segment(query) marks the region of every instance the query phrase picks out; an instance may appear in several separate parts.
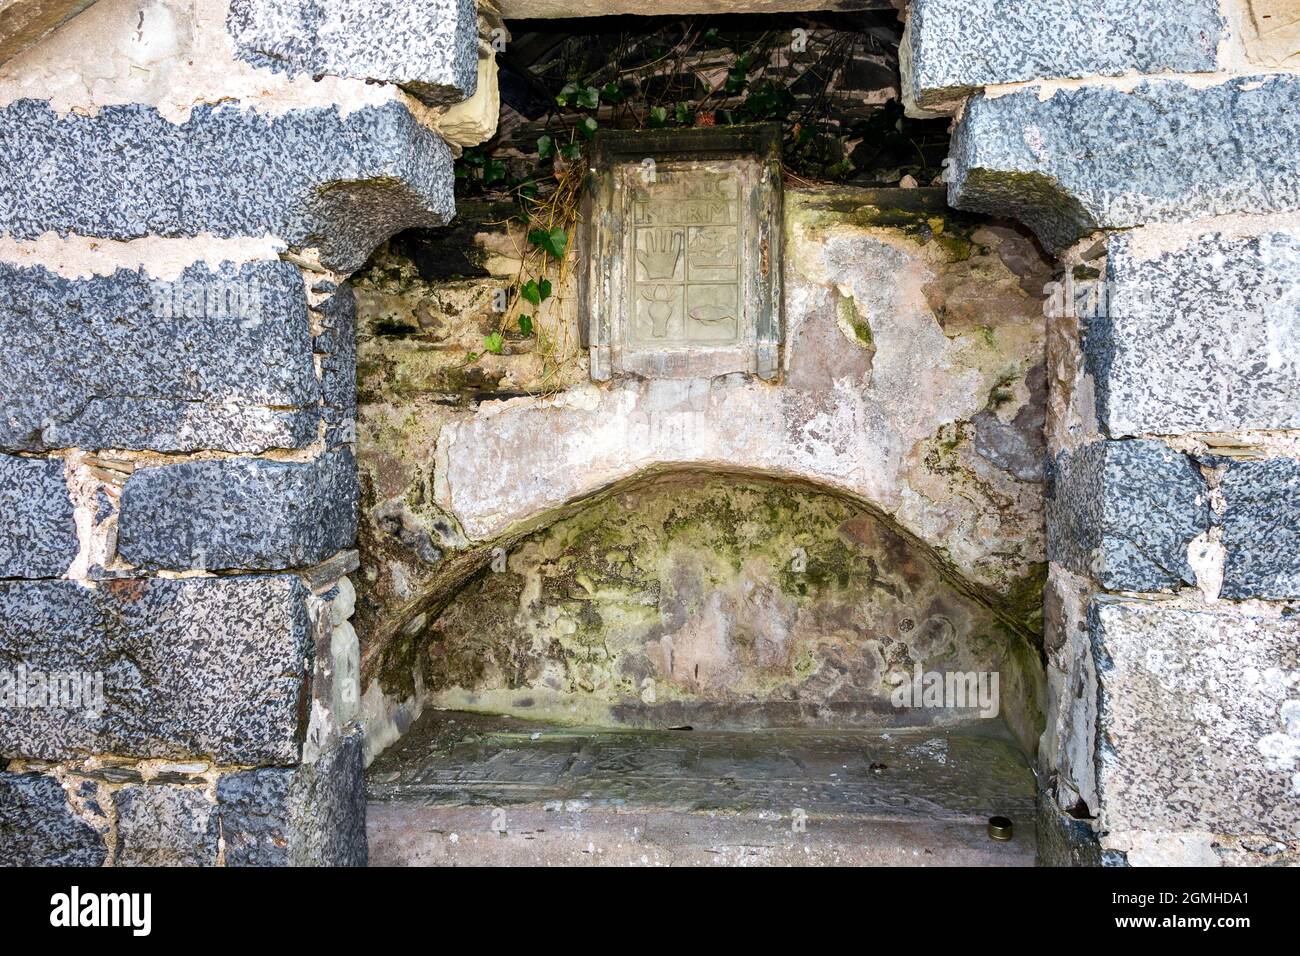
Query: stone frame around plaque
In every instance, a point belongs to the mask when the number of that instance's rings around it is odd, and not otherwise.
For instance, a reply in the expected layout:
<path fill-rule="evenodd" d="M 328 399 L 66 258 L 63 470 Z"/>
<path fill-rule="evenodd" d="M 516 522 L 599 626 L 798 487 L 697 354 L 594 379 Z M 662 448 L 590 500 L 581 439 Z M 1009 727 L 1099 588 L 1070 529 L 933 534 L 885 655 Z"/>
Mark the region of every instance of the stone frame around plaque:
<path fill-rule="evenodd" d="M 593 380 L 604 381 L 623 374 L 676 378 L 748 373 L 769 381 L 778 375 L 782 330 L 782 197 L 779 123 L 743 126 L 641 131 L 598 132 L 582 200 L 578 250 L 580 326 Z"/>

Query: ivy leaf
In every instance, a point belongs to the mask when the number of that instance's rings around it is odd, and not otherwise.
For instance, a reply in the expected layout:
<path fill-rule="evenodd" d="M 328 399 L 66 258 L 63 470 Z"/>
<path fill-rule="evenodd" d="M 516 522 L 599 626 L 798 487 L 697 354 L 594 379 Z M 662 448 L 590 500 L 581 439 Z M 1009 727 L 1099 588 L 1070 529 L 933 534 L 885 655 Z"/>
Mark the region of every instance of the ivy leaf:
<path fill-rule="evenodd" d="M 579 92 L 580 88 L 576 83 L 569 82 L 565 85 L 555 99 L 557 104 L 562 107 L 567 106 L 569 100 Z"/>
<path fill-rule="evenodd" d="M 677 103 L 675 109 L 675 119 L 678 124 L 686 126 L 692 125 L 693 119 L 693 115 L 688 104 L 684 103 Z"/>
<path fill-rule="evenodd" d="M 600 91 L 601 98 L 607 102 L 612 104 L 616 104 L 622 101 L 625 97 L 621 86 L 616 82 L 611 81 L 603 86 Z"/>
<path fill-rule="evenodd" d="M 598 129 L 598 123 L 594 118 L 588 117 L 583 117 L 578 124 L 578 131 L 583 138 L 589 140 L 593 138 Z"/>
<path fill-rule="evenodd" d="M 533 320 L 531 316 L 524 315 L 520 315 L 518 319 L 519 328 L 522 336 L 526 338 L 531 336 L 533 332 Z"/>
<path fill-rule="evenodd" d="M 483 170 L 482 177 L 484 185 L 489 185 L 505 178 L 507 170 L 505 165 L 502 161 L 494 159 L 489 159 L 485 164 Z"/>
<path fill-rule="evenodd" d="M 539 283 L 534 280 L 528 280 L 520 289 L 520 296 L 535 306 L 539 305 L 543 297 L 540 290 Z"/>
<path fill-rule="evenodd" d="M 599 105 L 599 101 L 600 93 L 595 87 L 587 87 L 577 92 L 576 102 L 579 107 L 587 109 L 596 109 Z"/>
<path fill-rule="evenodd" d="M 552 286 L 550 281 L 543 277 L 538 284 L 538 290 L 542 300 L 549 298 L 552 292 Z"/>
<path fill-rule="evenodd" d="M 484 347 L 486 351 L 495 354 L 501 354 L 504 346 L 504 340 L 501 332 L 494 332 L 484 338 Z"/>
<path fill-rule="evenodd" d="M 540 160 L 544 160 L 553 157 L 555 153 L 555 146 L 554 139 L 549 135 L 544 135 L 538 138 L 537 143 L 538 156 Z"/>
<path fill-rule="evenodd" d="M 565 232 L 562 228 L 557 226 L 549 230 L 535 229 L 530 231 L 527 236 L 529 242 L 542 249 L 554 258 L 562 259 L 567 243 L 567 237 Z"/>
<path fill-rule="evenodd" d="M 653 128 L 662 127 L 666 125 L 667 121 L 667 108 L 660 106 L 655 106 L 650 109 L 648 117 L 649 125 Z"/>
<path fill-rule="evenodd" d="M 581 158 L 582 152 L 581 144 L 577 143 L 570 143 L 561 147 L 560 152 L 562 157 L 569 162 L 576 162 Z"/>

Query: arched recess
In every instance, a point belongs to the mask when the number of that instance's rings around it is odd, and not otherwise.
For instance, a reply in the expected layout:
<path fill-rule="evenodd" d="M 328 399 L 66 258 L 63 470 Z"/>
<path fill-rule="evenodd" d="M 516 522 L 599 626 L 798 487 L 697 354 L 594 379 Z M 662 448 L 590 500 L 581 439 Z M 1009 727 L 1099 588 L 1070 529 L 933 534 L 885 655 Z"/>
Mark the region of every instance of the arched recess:
<path fill-rule="evenodd" d="M 371 755 L 396 739 L 425 706 L 609 726 L 726 728 L 788 726 L 884 728 L 972 720 L 978 707 L 931 711 L 890 700 L 896 688 L 927 673 L 997 674 L 999 704 L 995 714 L 1031 758 L 1042 729 L 1043 687 L 1037 637 L 1008 597 L 967 581 L 938 553 L 861 498 L 807 478 L 756 470 L 660 464 L 545 512 L 447 560 L 438 577 L 367 641 L 365 715 Z"/>

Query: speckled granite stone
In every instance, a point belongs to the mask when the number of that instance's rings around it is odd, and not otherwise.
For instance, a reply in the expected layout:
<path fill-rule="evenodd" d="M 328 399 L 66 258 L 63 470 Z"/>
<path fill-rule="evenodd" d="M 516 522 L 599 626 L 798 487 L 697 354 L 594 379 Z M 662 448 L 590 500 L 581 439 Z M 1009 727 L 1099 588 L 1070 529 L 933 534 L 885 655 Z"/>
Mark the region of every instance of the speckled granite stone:
<path fill-rule="evenodd" d="M 1220 486 L 1226 502 L 1222 539 L 1226 554 L 1221 596 L 1232 598 L 1288 599 L 1300 597 L 1300 460 L 1281 460 L 1232 462 Z"/>
<path fill-rule="evenodd" d="M 299 755 L 300 721 L 313 646 L 304 587 L 295 576 L 276 576 L 174 579 L 123 579 L 90 587 L 67 581 L 0 582 L 0 669 L 15 675 L 21 665 L 30 674 L 102 675 L 103 708 L 95 709 L 93 699 L 76 707 L 13 707 L 0 710 L 0 756 L 60 760 L 95 752 L 141 757 L 207 757 L 225 764 L 293 763 Z"/>
<path fill-rule="evenodd" d="M 56 577 L 63 574 L 76 556 L 79 548 L 74 519 L 74 510 L 65 481 L 63 460 L 30 459 L 0 454 L 0 577 Z"/>
<path fill-rule="evenodd" d="M 276 261 L 219 266 L 192 265 L 173 282 L 155 281 L 142 272 L 119 270 L 108 276 L 68 280 L 39 266 L 24 268 L 0 263 L 0 336 L 7 345 L 0 352 L 0 446 L 23 450 L 68 447 L 149 449 L 170 452 L 207 448 L 255 452 L 274 447 L 299 447 L 316 439 L 320 392 L 312 361 L 312 340 L 302 278 L 296 266 Z"/>
<path fill-rule="evenodd" d="M 1287 676 L 1300 669 L 1300 619 L 1252 617 L 1228 606 L 1216 611 L 1163 606 L 1159 603 L 1103 597 L 1090 602 L 1088 624 L 1098 676 L 1098 779 L 1101 825 L 1113 847 L 1127 844 L 1126 831 L 1187 832 L 1264 836 L 1294 842 L 1300 825 L 1295 783 L 1300 767 L 1300 712 Z"/>
<path fill-rule="evenodd" d="M 1300 94 L 1300 77 L 1291 75 L 1243 76 L 1202 89 L 1171 79 L 1149 80 L 1129 92 L 1099 85 L 1057 90 L 1044 101 L 1035 88 L 991 98 L 979 94 L 969 102 L 953 138 L 948 176 L 950 204 L 958 208 L 1016 218 L 1030 226 L 1050 250 L 1058 250 L 1097 230 L 1166 221 L 1184 222 L 1220 214 L 1280 212 L 1300 208 L 1300 118 L 1294 105 Z M 1116 130 L 1142 131 L 1139 136 L 1117 136 Z"/>
<path fill-rule="evenodd" d="M 55 778 L 38 773 L 0 773 L 0 866 L 101 866 L 107 855 L 104 838 L 96 828 L 73 812 L 64 789 Z"/>
<path fill-rule="evenodd" d="M 1128 73 L 1189 72 L 1215 71 L 1217 47 L 1226 25 L 1216 0 L 1017 0 L 914 0 L 909 12 L 903 80 L 906 99 L 923 108 L 954 103 L 981 86 L 1061 77 L 1116 76 Z"/>
<path fill-rule="evenodd" d="M 1116 235 L 1109 242 L 1106 274 L 1108 297 L 1102 313 L 1088 322 L 1083 344 L 1096 390 L 1099 421 L 1111 436 L 1300 427 L 1300 236 L 1275 231 L 1254 237 L 1226 237 L 1218 233 L 1201 234 L 1156 257 L 1140 258 L 1134 252 L 1142 238 L 1134 234 Z"/>
<path fill-rule="evenodd" d="M 1194 463 L 1186 456 L 1155 440 L 1094 442 L 1058 456 L 1047 501 L 1048 557 L 1077 573 L 1092 575 L 1104 588 L 1139 591 L 1170 589 L 1181 583 L 1195 584 L 1195 576 L 1187 560 L 1188 542 L 1210 526 L 1209 490 Z"/>
<path fill-rule="evenodd" d="M 273 866 L 296 865 L 365 866 L 367 858 L 362 742 L 360 730 L 345 734 L 333 748 L 323 753 L 317 762 L 293 768 L 268 768 L 225 774 L 218 780 L 217 790 L 227 866 Z"/>
<path fill-rule="evenodd" d="M 330 75 L 397 83 L 430 105 L 447 105 L 474 95 L 477 83 L 477 13 L 473 0 L 232 0 L 226 25 L 235 45 L 236 55 L 256 65 L 287 74 Z"/>
<path fill-rule="evenodd" d="M 179 126 L 149 107 L 137 104 L 104 107 L 93 116 L 55 114 L 45 102 L 28 99 L 0 108 L 0 219 L 15 238 L 29 239 L 51 230 L 120 240 L 146 236 L 258 236 L 269 233 L 297 247 L 319 247 L 324 265 L 345 272 L 358 268 L 378 242 L 407 227 L 443 225 L 454 213 L 452 157 L 445 143 L 398 102 L 362 107 L 341 115 L 337 108 L 301 109 L 274 116 L 232 106 L 200 106 Z"/>
<path fill-rule="evenodd" d="M 210 866 L 216 864 L 218 855 L 218 829 L 217 808 L 201 787 L 158 784 L 127 785 L 113 794 L 117 838 L 113 856 L 114 866 Z"/>
<path fill-rule="evenodd" d="M 351 449 L 341 447 L 305 464 L 247 458 L 188 462 L 136 470 L 123 489 L 118 526 L 118 553 L 130 563 L 146 568 L 189 569 L 281 569 L 314 564 L 353 544 L 356 535 L 359 488 Z"/>
<path fill-rule="evenodd" d="M 356 305 L 355 294 L 350 286 L 337 286 L 325 281 L 316 287 L 317 292 L 332 291 L 316 310 L 323 331 L 316 340 L 316 352 L 320 355 L 321 381 L 324 405 L 322 413 L 326 424 L 326 442 L 329 447 L 356 442 L 357 395 L 356 356 Z"/>

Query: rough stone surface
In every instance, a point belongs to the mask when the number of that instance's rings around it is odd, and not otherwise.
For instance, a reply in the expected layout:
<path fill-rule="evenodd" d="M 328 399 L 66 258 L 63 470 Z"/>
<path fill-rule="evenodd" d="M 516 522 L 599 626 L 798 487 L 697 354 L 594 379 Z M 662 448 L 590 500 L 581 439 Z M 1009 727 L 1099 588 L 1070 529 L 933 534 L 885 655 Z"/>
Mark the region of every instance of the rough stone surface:
<path fill-rule="evenodd" d="M 113 863 L 117 866 L 212 866 L 217 862 L 218 846 L 217 808 L 201 787 L 158 784 L 143 784 L 124 787 L 113 794 L 117 823 Z"/>
<path fill-rule="evenodd" d="M 1256 835 L 1293 843 L 1300 832 L 1297 797 L 1300 774 L 1300 710 L 1295 699 L 1295 675 L 1300 664 L 1300 619 L 1252 617 L 1234 608 L 1216 611 L 1099 597 L 1089 607 L 1089 627 L 1098 674 L 1098 778 L 1101 830 L 1109 835 L 1104 844 L 1118 850 L 1134 842 L 1133 832 Z"/>
<path fill-rule="evenodd" d="M 1037 588 L 1025 607 L 989 608 L 952 585 L 929 553 L 861 506 L 810 489 L 730 477 L 673 476 L 627 487 L 511 547 L 505 568 L 477 577 L 427 621 L 407 658 L 395 651 L 388 675 L 395 686 L 417 669 L 427 704 L 440 710 L 483 709 L 536 719 L 605 726 L 721 728 L 911 726 L 991 719 L 972 700 L 940 710 L 895 706 L 893 692 L 919 669 L 927 672 L 1000 674 L 997 716 L 1030 752 L 1042 730 L 1043 693 L 1038 655 L 1025 634 L 1039 609 Z"/>
<path fill-rule="evenodd" d="M 1058 456 L 1055 478 L 1047 503 L 1049 557 L 1078 573 L 1092 575 L 1103 587 L 1119 590 L 1150 591 L 1197 583 L 1186 554 L 1190 540 L 1208 529 L 1210 522 L 1209 489 L 1190 458 L 1150 439 L 1110 442 L 1095 442 Z"/>
<path fill-rule="evenodd" d="M 365 866 L 367 859 L 364 786 L 361 733 L 354 731 L 343 736 L 336 747 L 322 754 L 318 762 L 294 768 L 272 768 L 244 771 L 224 775 L 218 780 L 217 791 L 226 866 L 273 866 L 296 865 Z"/>
<path fill-rule="evenodd" d="M 1283 599 L 1300 597 L 1300 460 L 1282 460 L 1238 462 L 1231 465 L 1221 484 L 1221 489 L 1226 502 L 1222 541 L 1226 554 L 1221 595 L 1225 597 Z"/>
<path fill-rule="evenodd" d="M 357 352 L 356 331 L 356 298 L 351 286 L 336 286 L 326 281 L 315 288 L 317 292 L 332 292 L 316 310 L 323 330 L 315 342 L 321 371 L 321 386 L 324 405 L 322 412 L 326 426 L 326 444 L 331 447 L 356 441 L 357 389 L 356 362 Z"/>
<path fill-rule="evenodd" d="M 336 108 L 301 109 L 274 116 L 230 106 L 198 106 L 183 124 L 171 123 L 153 108 L 137 105 L 107 106 L 93 116 L 58 115 L 44 102 L 28 99 L 0 108 L 0 217 L 13 237 L 30 240 L 50 230 L 123 240 L 147 235 L 192 236 L 208 233 L 221 237 L 272 234 L 295 246 L 320 248 L 323 264 L 345 272 L 359 267 L 376 244 L 404 227 L 442 225 L 453 215 L 452 160 L 448 146 L 400 103 L 361 107 L 344 115 Z"/>
<path fill-rule="evenodd" d="M 226 24 L 239 57 L 260 66 L 291 74 L 330 75 L 397 83 L 430 105 L 454 103 L 473 95 L 476 87 L 478 36 L 475 0 L 290 0 L 233 0 Z"/>
<path fill-rule="evenodd" d="M 136 470 L 123 489 L 118 527 L 118 553 L 128 561 L 141 567 L 178 569 L 280 569 L 317 563 L 352 544 L 356 535 L 358 487 L 355 463 L 350 449 L 340 447 L 309 463 L 296 463 L 247 458 L 189 462 Z"/>
<path fill-rule="evenodd" d="M 1294 0 L 1245 0 L 1249 15 L 1242 18 L 1242 32 L 1248 59 L 1259 66 L 1294 68 L 1300 61 L 1300 8 Z"/>
<path fill-rule="evenodd" d="M 0 4 L 0 65 L 38 42 L 48 34 L 92 4 L 96 0 L 3 0 Z"/>
<path fill-rule="evenodd" d="M 297 759 L 307 668 L 313 651 L 304 586 L 293 576 L 118 580 L 91 588 L 75 582 L 0 582 L 0 669 L 15 675 L 24 667 L 31 685 L 38 673 L 48 682 L 62 675 L 102 675 L 103 707 L 96 710 L 94 698 L 72 707 L 16 707 L 0 710 L 0 756 L 58 760 L 96 752 L 143 757 L 200 756 L 235 764 L 288 763 Z"/>
<path fill-rule="evenodd" d="M 1062 249 L 1099 228 L 1121 228 L 1160 221 L 1188 221 L 1221 214 L 1279 212 L 1300 208 L 1300 154 L 1292 146 L 1300 137 L 1300 112 L 1292 107 L 1300 91 L 1300 77 L 1289 75 L 1243 76 L 1205 89 L 1164 78 L 1143 82 L 1131 91 L 1096 85 L 1057 90 L 1044 100 L 1034 88 L 992 98 L 980 94 L 970 101 L 954 136 L 948 177 L 950 202 L 958 208 L 1012 216 L 1028 224 L 1050 249 Z M 1116 136 L 1115 130 L 1142 130 L 1141 136 Z"/>
<path fill-rule="evenodd" d="M 246 451 L 303 446 L 316 438 L 320 390 L 312 364 L 312 344 L 303 284 L 297 267 L 281 262 L 261 262 L 235 266 L 227 263 L 214 270 L 203 264 L 190 265 L 175 282 L 154 281 L 142 272 L 119 270 L 108 276 L 68 280 L 39 266 L 24 268 L 0 263 L 0 334 L 7 346 L 0 353 L 0 445 L 21 450 L 68 447 L 150 449 L 169 452 L 211 448 Z"/>
<path fill-rule="evenodd" d="M 1161 229 L 1151 237 L 1132 233 L 1113 238 L 1108 246 L 1106 300 L 1088 325 L 1084 340 L 1089 369 L 1095 381 L 1099 422 L 1113 436 L 1300 427 L 1300 235 L 1271 231 L 1259 236 L 1236 237 L 1215 233 L 1201 235 L 1156 254 L 1143 253 L 1143 244 L 1161 244 Z"/>
<path fill-rule="evenodd" d="M 0 773 L 0 866 L 101 866 L 108 855 L 102 833 L 73 812 L 64 789 L 55 778 L 39 773 Z"/>
<path fill-rule="evenodd" d="M 436 445 L 435 501 L 473 539 L 487 539 L 624 479 L 655 469 L 720 468 L 811 481 L 867 500 L 946 555 L 960 571 L 981 584 L 1010 585 L 1042 560 L 1041 501 L 1041 408 L 1042 319 L 1040 302 L 1025 293 L 999 253 L 1016 247 L 959 219 L 946 220 L 944 243 L 919 244 L 895 225 L 900 217 L 943 224 L 943 214 L 897 210 L 869 190 L 841 194 L 787 193 L 785 207 L 786 366 L 779 387 L 736 376 L 707 380 L 623 381 L 606 388 L 577 384 L 556 396 L 485 403 L 442 428 Z M 385 341 L 362 362 L 405 384 L 431 374 Z M 370 301 L 369 308 L 385 316 L 392 300 Z M 392 432 L 412 430 L 404 415 L 393 419 Z M 387 372 L 394 355 L 403 364 L 399 376 Z M 386 487 L 389 463 L 375 469 Z"/>
<path fill-rule="evenodd" d="M 65 480 L 63 460 L 29 459 L 0 454 L 0 577 L 56 577 L 63 574 L 76 556 L 79 547 L 73 515 L 74 511 Z"/>
<path fill-rule="evenodd" d="M 1102 866 L 1101 848 L 1095 831 L 1087 822 L 1073 818 L 1059 810 L 1050 795 L 1040 794 L 1036 817 L 1037 845 L 1037 861 L 1039 866 L 1065 867 Z"/>
<path fill-rule="evenodd" d="M 1049 4 L 1030 0 L 914 0 L 909 10 L 903 79 L 908 105 L 926 108 L 953 104 L 982 86 L 1060 77 L 1115 76 L 1130 73 L 1215 71 L 1217 47 L 1226 25 L 1216 0 L 1058 0 Z"/>

